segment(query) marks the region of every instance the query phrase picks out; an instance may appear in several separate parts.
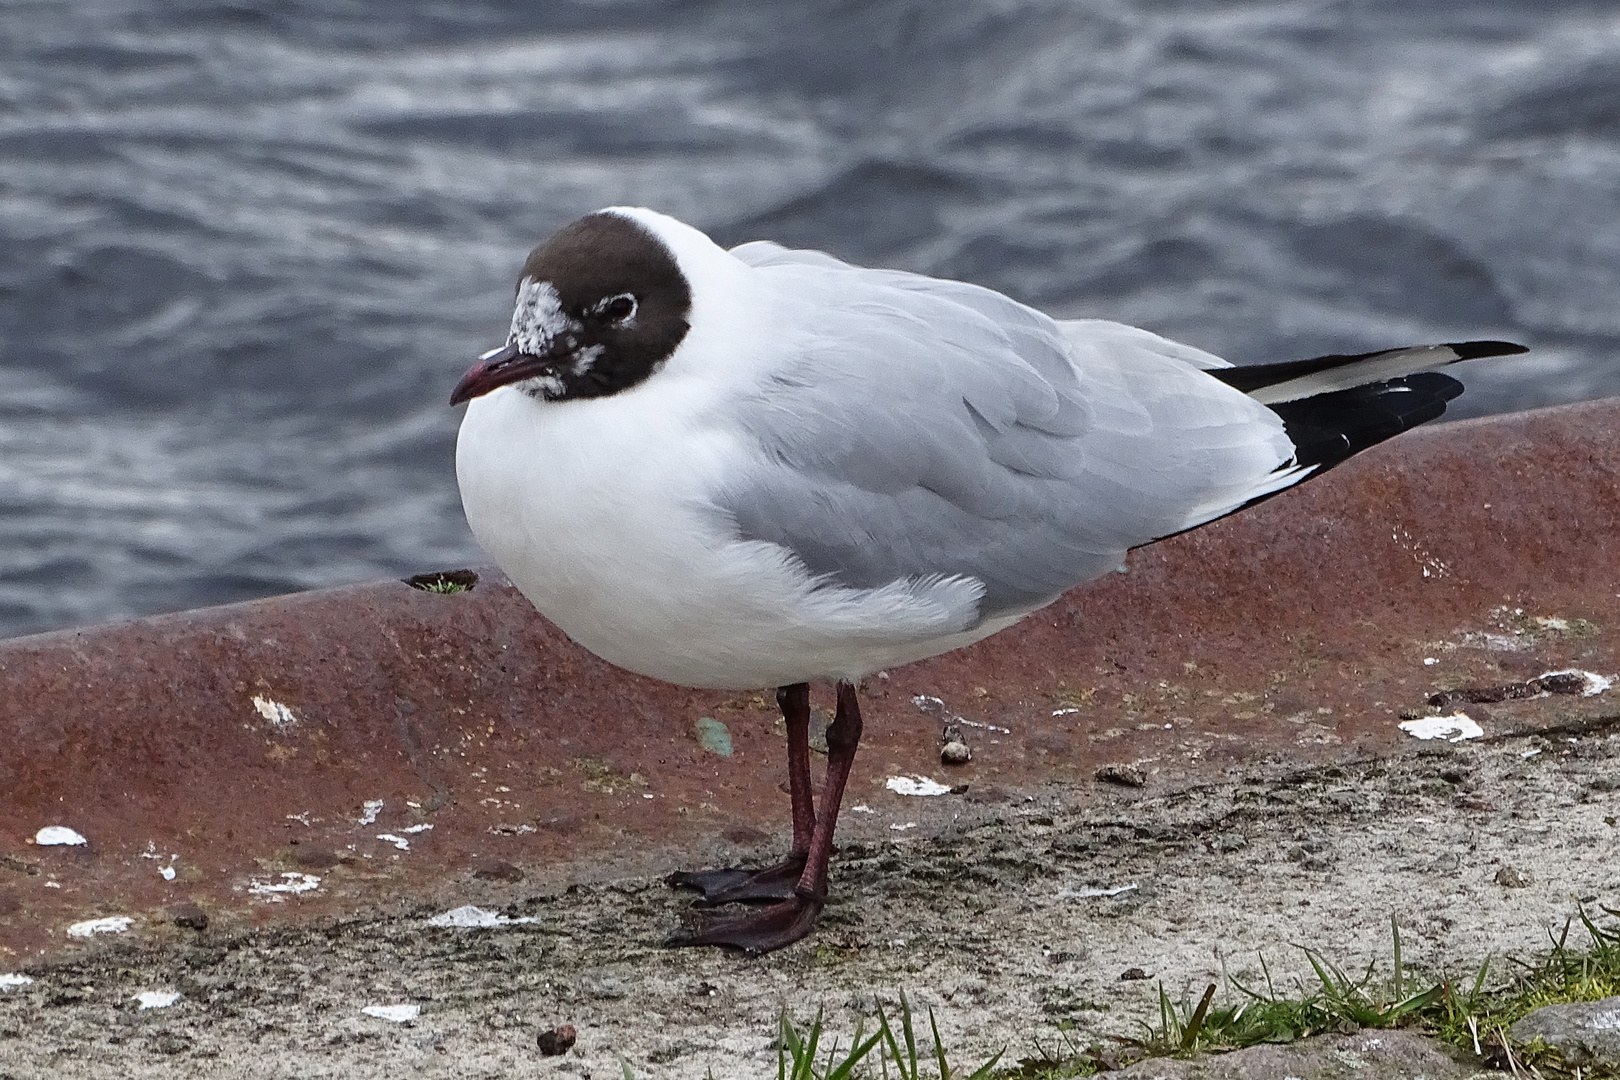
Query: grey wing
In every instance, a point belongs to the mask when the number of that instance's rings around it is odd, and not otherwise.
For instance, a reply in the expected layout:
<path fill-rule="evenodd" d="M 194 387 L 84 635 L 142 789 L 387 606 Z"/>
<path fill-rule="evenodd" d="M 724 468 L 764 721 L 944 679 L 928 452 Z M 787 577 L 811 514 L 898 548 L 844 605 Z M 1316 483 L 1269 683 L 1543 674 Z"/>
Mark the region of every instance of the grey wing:
<path fill-rule="evenodd" d="M 1057 321 L 994 290 L 968 283 L 891 270 L 857 268 L 821 251 L 785 248 L 771 241 L 752 241 L 733 248 L 731 253 L 754 267 L 810 267 L 856 275 L 863 280 L 945 299 L 985 316 L 1015 338 L 1020 330 L 1049 343 L 1054 326 L 1067 345 L 1083 353 L 1099 350 L 1147 353 L 1205 370 L 1231 367 L 1231 363 L 1210 353 L 1133 326 L 1102 320 Z M 1037 346 L 1027 358 L 1036 363 L 1054 351 Z"/>
<path fill-rule="evenodd" d="M 1208 354 L 1114 323 L 1060 323 L 989 290 L 896 272 L 854 269 L 827 256 L 753 244 L 735 252 L 778 284 L 790 343 L 742 413 L 762 452 L 754 469 L 736 478 L 720 499 L 745 537 L 789 548 L 810 571 L 846 587 L 872 588 L 908 578 L 969 577 L 983 584 L 980 619 L 1032 610 L 1076 584 L 1116 567 L 1127 549 L 1219 516 L 1298 478 L 1281 422 L 1272 412 L 1198 370 Z"/>

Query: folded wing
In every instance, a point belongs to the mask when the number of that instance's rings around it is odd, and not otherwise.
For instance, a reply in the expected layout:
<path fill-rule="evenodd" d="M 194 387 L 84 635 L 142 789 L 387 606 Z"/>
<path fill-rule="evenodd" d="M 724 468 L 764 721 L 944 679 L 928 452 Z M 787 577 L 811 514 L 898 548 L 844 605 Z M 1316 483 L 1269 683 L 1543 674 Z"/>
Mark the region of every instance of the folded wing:
<path fill-rule="evenodd" d="M 766 277 L 781 305 L 782 351 L 746 409 L 748 429 L 763 449 L 758 468 L 737 478 L 720 497 L 744 537 L 785 546 L 813 573 L 844 587 L 876 588 L 898 580 L 963 577 L 981 582 L 980 620 L 1032 610 L 1076 584 L 1117 567 L 1128 549 L 1214 519 L 1308 475 L 1278 414 L 1204 372 L 1224 364 L 1210 355 L 1137 329 L 1106 322 L 1061 323 L 990 290 L 898 272 L 855 269 L 828 256 L 755 243 L 734 251 Z"/>

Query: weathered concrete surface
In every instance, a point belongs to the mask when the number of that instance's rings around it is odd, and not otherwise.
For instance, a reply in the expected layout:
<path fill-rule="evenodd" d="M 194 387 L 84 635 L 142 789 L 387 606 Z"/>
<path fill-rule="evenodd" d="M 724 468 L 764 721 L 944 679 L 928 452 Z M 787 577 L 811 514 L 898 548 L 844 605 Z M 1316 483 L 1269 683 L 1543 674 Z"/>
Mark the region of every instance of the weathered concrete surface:
<path fill-rule="evenodd" d="M 671 688 L 619 672 L 568 643 L 492 571 L 469 593 L 441 596 L 386 582 L 13 641 L 0 649 L 0 967 L 99 942 L 68 936 L 68 926 L 98 916 L 131 916 L 128 939 L 162 932 L 176 904 L 196 903 L 219 929 L 460 898 L 480 864 L 508 894 L 731 855 L 784 833 L 783 752 L 770 695 L 728 695 Z M 867 737 L 849 797 L 848 837 L 858 843 L 912 822 L 919 836 L 938 831 L 959 812 L 959 797 L 905 798 L 884 788 L 887 776 L 922 773 L 991 797 L 1059 781 L 1087 790 L 1099 765 L 1134 764 L 1152 796 L 1229 777 L 1236 768 L 1288 769 L 1419 749 L 1395 724 L 1437 690 L 1504 684 L 1568 666 L 1613 675 L 1620 606 L 1620 402 L 1607 401 L 1416 431 L 1262 507 L 1132 555 L 1129 572 L 1078 589 L 1050 608 L 980 646 L 869 680 Z M 1613 693 L 1465 706 L 1492 738 L 1516 730 L 1578 728 L 1616 714 Z M 974 763 L 947 771 L 937 762 L 941 721 L 962 716 Z M 71 826 L 90 840 L 84 847 L 37 847 L 30 840 L 45 825 Z M 701 717 L 723 723 L 733 752 L 723 757 L 696 741 Z"/>
<path fill-rule="evenodd" d="M 1163 792 L 1052 782 L 1010 802 L 934 799 L 955 804 L 944 828 L 895 830 L 866 814 L 833 867 L 833 895 L 815 936 L 763 959 L 661 945 L 690 902 L 648 873 L 559 888 L 462 879 L 453 904 L 476 903 L 511 920 L 488 930 L 433 926 L 450 902 L 234 930 L 150 929 L 0 972 L 34 980 L 0 992 L 0 1075 L 22 1080 L 510 1080 L 619 1079 L 625 1060 L 639 1080 L 758 1080 L 776 1076 L 775 1023 L 784 1007 L 801 1028 L 825 1009 L 826 1039 L 846 1047 L 859 1021 L 870 1031 L 879 1001 L 892 1017 L 902 990 L 918 1012 L 926 1056 L 931 1009 L 960 1076 L 1003 1049 L 1006 1063 L 1099 1044 L 1116 1055 L 1158 1021 L 1160 987 L 1186 1014 L 1211 982 L 1220 1007 L 1247 1000 L 1223 976 L 1297 996 L 1317 983 L 1298 945 L 1307 944 L 1357 978 L 1375 962 L 1374 987 L 1391 974 L 1390 917 L 1400 920 L 1407 992 L 1444 972 L 1469 983 L 1487 955 L 1499 979 L 1555 939 L 1580 907 L 1613 929 L 1601 906 L 1619 909 L 1620 723 L 1578 734 L 1423 744 L 1415 754 L 1308 770 L 1245 769 L 1222 784 Z M 577 1028 L 578 1041 L 565 1057 L 540 1056 L 535 1036 L 562 1023 Z M 364 1013 L 366 1006 L 418 1008 L 404 1025 Z M 178 994 L 171 1007 L 140 1009 L 141 993 Z M 1507 865 L 1530 884 L 1509 888 L 1495 882 Z M 1586 945 L 1577 922 L 1568 943 Z"/>
<path fill-rule="evenodd" d="M 1286 1045 L 1262 1045 L 1230 1053 L 1187 1060 L 1159 1060 L 1140 1063 L 1116 1073 L 1120 1080 L 1360 1080 L 1364 1078 L 1382 1080 L 1489 1080 L 1502 1074 L 1459 1061 L 1440 1044 L 1410 1031 L 1395 1030 L 1319 1036 Z"/>
<path fill-rule="evenodd" d="M 1604 1065 L 1611 1069 L 1620 1068 L 1620 995 L 1591 1003 L 1570 1003 L 1546 1006 L 1525 1016 L 1509 1029 L 1510 1036 L 1519 1042 L 1528 1043 L 1538 1039 L 1560 1051 L 1571 1064 L 1579 1066 Z"/>

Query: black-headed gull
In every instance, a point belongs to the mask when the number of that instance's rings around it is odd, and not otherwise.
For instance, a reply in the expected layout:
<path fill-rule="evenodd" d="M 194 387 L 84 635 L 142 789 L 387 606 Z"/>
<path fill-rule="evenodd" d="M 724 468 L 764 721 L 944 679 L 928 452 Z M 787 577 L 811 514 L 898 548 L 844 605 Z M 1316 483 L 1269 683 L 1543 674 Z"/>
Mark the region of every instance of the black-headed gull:
<path fill-rule="evenodd" d="M 674 942 L 770 951 L 806 936 L 823 906 L 835 821 L 862 727 L 855 686 L 862 676 L 969 644 L 1005 628 L 1073 587 L 1119 566 L 1128 550 L 1204 524 L 1275 494 L 1404 429 L 1439 416 L 1462 385 L 1430 370 L 1460 360 L 1525 351 L 1505 341 L 1431 345 L 1244 368 L 1140 329 L 1099 320 L 1058 321 L 986 288 L 902 272 L 859 268 L 823 254 L 754 241 L 726 251 L 693 227 L 644 208 L 611 208 L 574 221 L 533 251 L 522 268 L 507 344 L 481 357 L 454 390 L 451 403 L 470 402 L 460 430 L 456 466 L 466 516 L 477 539 L 536 608 L 589 651 L 639 674 L 699 688 L 776 688 L 788 735 L 794 848 L 776 867 L 676 875 L 710 903 L 771 900 L 770 906 L 716 919 Z M 809 681 L 834 682 L 838 709 L 828 732 L 827 777 L 816 813 L 808 763 Z"/>

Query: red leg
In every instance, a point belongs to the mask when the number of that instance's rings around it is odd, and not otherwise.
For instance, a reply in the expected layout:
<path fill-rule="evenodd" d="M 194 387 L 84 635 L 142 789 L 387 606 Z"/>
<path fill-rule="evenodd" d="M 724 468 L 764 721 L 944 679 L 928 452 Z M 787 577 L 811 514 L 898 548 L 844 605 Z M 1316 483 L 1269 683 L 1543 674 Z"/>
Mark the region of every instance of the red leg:
<path fill-rule="evenodd" d="M 816 822 L 809 763 L 809 689 L 806 683 L 781 686 L 776 695 L 787 729 L 789 787 L 792 805 L 793 847 L 787 857 L 777 864 L 762 869 L 724 868 L 692 872 L 678 871 L 666 879 L 670 885 L 697 889 L 702 893 L 698 905 L 711 906 L 740 901 L 781 900 L 792 896 L 802 875 Z"/>
<path fill-rule="evenodd" d="M 855 687 L 850 683 L 839 682 L 837 716 L 827 733 L 829 751 L 827 778 L 822 797 L 822 813 L 816 820 L 801 876 L 792 897 L 755 912 L 716 919 L 691 934 L 670 939 L 672 945 L 722 945 L 758 954 L 781 948 L 809 934 L 825 902 L 832 842 L 840 804 L 862 731 L 862 722 Z"/>
<path fill-rule="evenodd" d="M 845 788 L 863 730 L 863 724 L 855 685 L 841 681 L 837 686 L 837 714 L 827 731 L 828 753 L 827 774 L 822 796 L 822 815 L 817 819 L 807 855 L 804 873 L 795 891 L 797 895 L 825 899 L 834 832 Z"/>
<path fill-rule="evenodd" d="M 785 720 L 789 758 L 788 762 L 793 831 L 793 854 L 802 859 L 808 850 L 816 824 L 816 817 L 811 782 L 809 758 L 809 730 L 810 712 L 808 683 L 798 683 L 777 689 L 777 701 Z"/>

